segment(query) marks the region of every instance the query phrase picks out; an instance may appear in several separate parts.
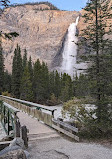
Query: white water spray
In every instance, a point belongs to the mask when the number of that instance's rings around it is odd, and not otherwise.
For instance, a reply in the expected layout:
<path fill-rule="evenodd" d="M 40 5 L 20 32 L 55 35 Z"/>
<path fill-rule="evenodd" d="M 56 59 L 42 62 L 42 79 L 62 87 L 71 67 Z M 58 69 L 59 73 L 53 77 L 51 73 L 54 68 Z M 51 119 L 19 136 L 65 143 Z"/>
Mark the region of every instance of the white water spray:
<path fill-rule="evenodd" d="M 68 29 L 68 32 L 67 37 L 65 41 L 64 48 L 62 54 L 63 62 L 62 60 L 62 65 L 60 69 L 61 69 L 61 72 L 65 73 L 63 72 L 67 73 L 72 76 L 76 74 L 74 71 L 75 71 L 74 66 L 76 64 L 77 48 L 77 44 L 76 44 L 78 40 L 77 35 L 76 37 L 76 32 L 77 26 L 79 19 L 79 17 L 77 17 L 76 22 L 71 24 L 70 25 Z"/>

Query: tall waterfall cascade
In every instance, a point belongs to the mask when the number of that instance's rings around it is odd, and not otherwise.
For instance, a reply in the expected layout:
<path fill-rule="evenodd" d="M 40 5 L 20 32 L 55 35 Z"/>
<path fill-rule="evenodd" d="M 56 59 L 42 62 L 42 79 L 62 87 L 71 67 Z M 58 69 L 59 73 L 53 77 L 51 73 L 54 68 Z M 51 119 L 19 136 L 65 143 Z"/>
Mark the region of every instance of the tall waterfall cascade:
<path fill-rule="evenodd" d="M 83 63 L 77 64 L 77 51 L 78 47 L 77 49 L 78 45 L 77 47 L 78 38 L 76 34 L 77 32 L 77 27 L 79 19 L 79 15 L 76 19 L 75 23 L 70 24 L 69 29 L 68 27 L 68 32 L 66 37 L 63 50 L 62 55 L 62 63 L 60 67 L 60 72 L 64 73 L 64 72 L 70 75 L 71 77 L 76 76 L 76 73 L 78 73 L 78 74 L 82 72 L 78 71 L 79 68 L 81 71 L 80 67 L 82 67 L 86 64 Z"/>

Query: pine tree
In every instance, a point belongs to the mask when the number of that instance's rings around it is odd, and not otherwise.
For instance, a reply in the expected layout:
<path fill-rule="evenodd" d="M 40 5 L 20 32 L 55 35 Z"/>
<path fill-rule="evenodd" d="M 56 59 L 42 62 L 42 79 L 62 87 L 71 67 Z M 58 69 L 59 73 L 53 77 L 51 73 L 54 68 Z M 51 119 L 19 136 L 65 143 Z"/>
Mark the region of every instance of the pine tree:
<path fill-rule="evenodd" d="M 55 73 L 55 82 L 54 89 L 54 93 L 57 98 L 59 98 L 61 90 L 61 81 L 60 76 L 57 70 Z"/>
<path fill-rule="evenodd" d="M 86 10 L 86 14 L 84 15 L 85 21 L 88 25 L 86 29 L 84 30 L 83 31 L 83 36 L 85 36 L 85 39 L 89 41 L 92 51 L 94 54 L 87 57 L 91 58 L 92 64 L 87 71 L 88 73 L 88 77 L 91 82 L 91 93 L 94 97 L 96 100 L 95 104 L 97 107 L 96 111 L 97 119 L 98 123 L 102 123 L 104 124 L 106 120 L 108 122 L 110 119 L 110 110 L 109 105 L 110 103 L 108 91 L 109 89 L 110 78 L 112 77 L 112 63 L 108 61 L 111 57 L 112 59 L 112 54 L 109 53 L 110 47 L 112 45 L 111 41 L 110 40 L 105 38 L 105 34 L 106 35 L 110 34 L 110 24 L 107 23 L 107 20 L 111 18 L 110 9 L 108 4 L 110 3 L 110 0 L 106 1 L 106 3 L 101 1 L 102 0 L 89 0 L 85 9 Z"/>
<path fill-rule="evenodd" d="M 28 62 L 28 68 L 30 75 L 30 80 L 33 81 L 33 69 L 31 55 Z"/>
<path fill-rule="evenodd" d="M 7 70 L 4 72 L 4 85 L 3 89 L 6 93 L 7 92 L 11 93 L 11 74 L 9 74 Z"/>
<path fill-rule="evenodd" d="M 72 80 L 70 76 L 68 74 L 64 73 L 61 78 L 61 92 L 60 99 L 64 102 L 68 101 L 68 99 L 69 101 L 72 96 L 73 98 L 73 85 Z"/>
<path fill-rule="evenodd" d="M 49 83 L 49 74 L 47 65 L 46 65 L 43 61 L 41 65 L 39 60 L 38 59 L 34 65 L 34 73 L 33 88 L 34 88 L 33 91 L 34 89 L 35 98 L 37 102 L 42 102 L 40 103 L 44 102 L 43 103 L 49 98 L 49 94 L 48 90 L 50 89 L 48 89 Z"/>
<path fill-rule="evenodd" d="M 9 4 L 9 0 L 0 0 L 0 6 L 5 6 L 6 8 Z"/>
<path fill-rule="evenodd" d="M 22 73 L 22 60 L 20 46 L 19 48 L 18 44 L 14 52 L 14 55 L 12 67 L 12 94 L 17 98 L 21 97 L 20 96 L 20 88 Z"/>
<path fill-rule="evenodd" d="M 34 99 L 33 94 L 33 90 L 32 83 L 30 79 L 30 73 L 27 65 L 24 69 L 24 70 L 21 81 L 21 85 L 20 90 L 21 94 L 20 97 L 21 99 L 29 101 L 33 101 Z"/>
<path fill-rule="evenodd" d="M 26 68 L 27 64 L 27 52 L 25 48 L 24 52 L 23 61 L 22 60 L 23 66 L 23 72 L 25 68 Z"/>
<path fill-rule="evenodd" d="M 40 88 L 41 79 L 40 77 L 41 71 L 41 65 L 39 60 L 38 58 L 34 65 L 34 72 L 33 85 L 34 98 L 37 103 L 41 98 L 40 95 L 41 86 Z"/>
<path fill-rule="evenodd" d="M 0 45 L 0 94 L 1 94 L 3 90 L 4 78 L 4 60 L 2 52 L 2 47 Z"/>
<path fill-rule="evenodd" d="M 90 93 L 89 88 L 89 81 L 87 76 L 83 74 L 81 74 L 78 78 L 77 75 L 74 79 L 73 83 L 74 87 L 74 96 L 76 97 L 80 97 L 89 96 Z"/>
<path fill-rule="evenodd" d="M 50 97 L 49 86 L 49 73 L 47 64 L 46 64 L 43 62 L 42 63 L 42 64 L 41 68 L 42 66 L 41 71 L 41 83 L 42 93 L 41 91 L 42 95 L 41 93 L 43 100 L 45 100 L 45 101 Z"/>
<path fill-rule="evenodd" d="M 39 59 L 35 62 L 34 67 L 34 72 L 33 85 L 34 97 L 37 103 L 38 102 L 45 103 L 47 99 L 48 99 L 50 95 L 49 88 L 49 73 L 47 65 L 43 62 L 42 61 L 42 65 L 39 60 Z"/>
<path fill-rule="evenodd" d="M 52 72 L 50 72 L 49 75 L 49 91 L 50 95 L 54 94 L 55 89 L 54 91 L 55 81 L 55 75 L 54 71 Z"/>

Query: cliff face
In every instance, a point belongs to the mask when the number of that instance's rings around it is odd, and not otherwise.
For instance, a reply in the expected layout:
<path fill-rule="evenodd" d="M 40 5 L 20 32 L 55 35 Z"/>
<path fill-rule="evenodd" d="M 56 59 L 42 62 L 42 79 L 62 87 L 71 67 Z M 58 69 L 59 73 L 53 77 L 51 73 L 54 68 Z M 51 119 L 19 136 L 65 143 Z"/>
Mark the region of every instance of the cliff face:
<path fill-rule="evenodd" d="M 16 31 L 20 35 L 16 38 L 12 39 L 12 41 L 6 40 L 3 39 L 3 45 L 5 61 L 5 67 L 10 71 L 11 71 L 11 67 L 13 55 L 14 50 L 17 44 L 19 44 L 21 48 L 22 56 L 24 52 L 25 47 L 27 49 L 28 57 L 31 55 L 33 61 L 35 61 L 38 57 L 40 60 L 44 60 L 48 64 L 49 68 L 51 68 L 52 62 L 60 51 L 62 47 L 64 37 L 70 24 L 74 22 L 75 22 L 76 18 L 79 14 L 79 12 L 75 12 L 54 10 L 42 10 L 44 11 L 38 10 L 40 6 L 32 5 L 25 5 L 23 6 L 19 6 L 7 8 L 4 12 L 0 18 L 0 27 L 2 31 L 7 32 L 12 32 Z M 45 8 L 48 6 L 44 5 L 42 5 L 41 4 L 41 8 Z"/>

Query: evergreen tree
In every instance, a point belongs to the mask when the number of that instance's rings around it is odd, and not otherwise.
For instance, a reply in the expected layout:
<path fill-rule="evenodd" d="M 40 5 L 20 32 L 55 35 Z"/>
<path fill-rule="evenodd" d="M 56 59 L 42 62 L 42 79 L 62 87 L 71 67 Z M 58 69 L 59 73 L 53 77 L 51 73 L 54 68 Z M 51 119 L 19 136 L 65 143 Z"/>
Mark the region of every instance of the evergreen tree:
<path fill-rule="evenodd" d="M 41 65 L 39 60 L 38 58 L 34 65 L 34 72 L 33 85 L 34 98 L 36 101 L 37 102 L 41 99 L 40 94 L 41 86 L 40 88 L 41 78 L 40 79 L 41 71 Z"/>
<path fill-rule="evenodd" d="M 2 52 L 2 47 L 0 45 L 0 93 L 2 93 L 3 89 L 4 75 L 4 60 Z"/>
<path fill-rule="evenodd" d="M 57 70 L 55 73 L 55 82 L 54 89 L 54 93 L 57 98 L 59 98 L 61 90 L 61 81 L 60 76 Z"/>
<path fill-rule="evenodd" d="M 44 102 L 45 101 L 50 97 L 49 86 L 49 73 L 47 63 L 46 65 L 43 61 L 41 67 L 41 90 L 42 88 L 41 93 L 42 98 L 41 99 L 43 98 Z"/>
<path fill-rule="evenodd" d="M 89 89 L 89 85 L 90 83 L 87 76 L 83 74 L 81 74 L 78 78 L 77 75 L 74 79 L 73 84 L 74 82 L 74 96 L 76 97 L 80 97 L 89 96 L 90 92 Z"/>
<path fill-rule="evenodd" d="M 46 65 L 43 61 L 41 65 L 39 60 L 38 59 L 34 65 L 34 72 L 33 87 L 34 93 L 36 101 L 39 102 L 43 103 L 44 102 L 48 99 L 50 95 L 49 92 L 49 74 L 47 65 Z"/>
<path fill-rule="evenodd" d="M 27 52 L 25 48 L 24 52 L 23 61 L 23 72 L 26 67 L 27 65 Z"/>
<path fill-rule="evenodd" d="M 67 102 L 65 101 L 70 100 L 71 97 L 73 97 L 73 85 L 72 80 L 70 76 L 68 74 L 64 73 L 62 76 L 61 81 L 61 94 L 60 98 L 63 102 Z"/>
<path fill-rule="evenodd" d="M 33 90 L 32 83 L 30 77 L 30 75 L 29 70 L 27 65 L 26 68 L 24 70 L 21 81 L 21 86 L 20 91 L 21 93 L 20 98 L 24 100 L 31 101 L 33 101 L 34 97 L 33 96 Z"/>
<path fill-rule="evenodd" d="M 106 3 L 100 0 L 89 0 L 85 9 L 86 10 L 86 14 L 84 15 L 85 21 L 85 22 L 89 24 L 85 30 L 83 30 L 83 36 L 85 36 L 86 40 L 89 40 L 90 45 L 94 54 L 87 57 L 91 58 L 92 64 L 87 71 L 88 71 L 88 77 L 91 82 L 91 93 L 96 100 L 95 104 L 97 107 L 96 113 L 97 117 L 97 122 L 100 123 L 105 123 L 105 121 L 110 121 L 110 110 L 109 105 L 111 101 L 109 100 L 109 96 L 108 92 L 109 88 L 109 84 L 111 80 L 110 78 L 112 77 L 112 63 L 108 61 L 111 57 L 112 59 L 112 54 L 109 53 L 110 47 L 112 45 L 111 41 L 108 39 L 104 38 L 104 36 L 110 34 L 110 25 L 108 25 L 107 20 L 111 18 L 110 9 L 108 3 L 109 5 L 110 0 L 106 1 Z"/>
<path fill-rule="evenodd" d="M 4 86 L 3 90 L 6 92 L 12 93 L 11 92 L 11 74 L 9 74 L 7 70 L 4 72 Z"/>
<path fill-rule="evenodd" d="M 20 96 L 20 88 L 22 73 L 22 60 L 20 47 L 17 45 L 17 47 L 14 52 L 14 55 L 12 67 L 12 94 L 17 98 L 21 97 Z"/>
<path fill-rule="evenodd" d="M 28 62 L 28 67 L 30 75 L 30 80 L 33 81 L 33 69 L 31 55 Z"/>
<path fill-rule="evenodd" d="M 53 72 L 49 72 L 49 91 L 50 95 L 54 94 L 55 90 L 54 91 L 55 81 L 55 75 L 54 70 Z"/>
<path fill-rule="evenodd" d="M 9 4 L 9 0 L 0 0 L 0 8 L 2 6 L 7 7 Z"/>

